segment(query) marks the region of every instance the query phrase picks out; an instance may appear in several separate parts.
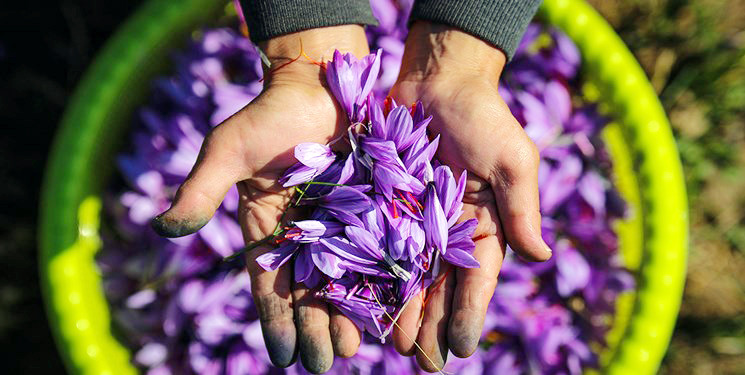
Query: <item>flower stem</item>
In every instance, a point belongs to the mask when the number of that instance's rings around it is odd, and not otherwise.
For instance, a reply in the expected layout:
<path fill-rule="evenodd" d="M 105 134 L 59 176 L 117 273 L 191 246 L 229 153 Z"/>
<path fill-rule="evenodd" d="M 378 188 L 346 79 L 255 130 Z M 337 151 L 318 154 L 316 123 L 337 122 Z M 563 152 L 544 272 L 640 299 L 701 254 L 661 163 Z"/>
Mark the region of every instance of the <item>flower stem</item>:
<path fill-rule="evenodd" d="M 242 248 L 233 254 L 225 257 L 223 259 L 224 262 L 229 262 L 233 260 L 238 257 L 238 256 L 259 246 L 267 243 L 273 239 L 276 235 L 276 231 L 272 234 L 267 236 L 257 241 L 247 245 Z"/>
<path fill-rule="evenodd" d="M 311 185 L 315 185 L 334 186 L 350 186 L 348 185 L 335 183 L 316 181 L 310 181 L 305 183 L 306 184 Z"/>

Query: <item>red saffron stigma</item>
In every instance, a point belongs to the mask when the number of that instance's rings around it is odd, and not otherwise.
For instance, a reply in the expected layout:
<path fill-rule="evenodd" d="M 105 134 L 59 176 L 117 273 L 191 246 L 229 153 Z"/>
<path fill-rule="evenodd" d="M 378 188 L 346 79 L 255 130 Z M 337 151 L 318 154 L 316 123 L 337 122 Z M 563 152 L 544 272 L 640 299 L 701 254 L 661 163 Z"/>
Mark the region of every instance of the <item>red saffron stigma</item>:
<path fill-rule="evenodd" d="M 411 192 L 406 192 L 411 202 L 417 203 L 416 204 L 420 210 L 423 210 L 424 208 L 420 202 L 415 198 Z"/>
<path fill-rule="evenodd" d="M 322 69 L 326 69 L 326 62 L 319 62 L 314 60 L 307 55 L 304 51 L 302 39 L 300 39 L 300 52 L 297 57 L 296 57 L 274 69 L 269 70 L 271 73 L 275 72 L 295 62 L 302 57 L 303 57 L 312 63 L 312 64 L 320 66 Z M 258 82 L 263 82 L 264 78 L 263 76 Z"/>
<path fill-rule="evenodd" d="M 402 192 L 401 191 L 397 191 L 400 197 L 406 206 L 413 212 L 414 210 L 413 206 L 410 203 L 404 196 Z"/>
<path fill-rule="evenodd" d="M 483 234 L 478 236 L 477 236 L 473 238 L 473 241 L 477 241 L 485 238 L 489 236 L 487 234 Z"/>
<path fill-rule="evenodd" d="M 391 98 L 392 97 L 388 96 L 384 99 L 384 111 L 386 115 L 390 112 L 392 103 Z"/>
<path fill-rule="evenodd" d="M 303 57 L 304 57 L 313 64 L 319 66 L 323 69 L 326 69 L 326 63 L 324 62 L 320 62 L 316 61 L 308 56 L 302 49 L 302 44 L 301 47 L 301 53 Z"/>

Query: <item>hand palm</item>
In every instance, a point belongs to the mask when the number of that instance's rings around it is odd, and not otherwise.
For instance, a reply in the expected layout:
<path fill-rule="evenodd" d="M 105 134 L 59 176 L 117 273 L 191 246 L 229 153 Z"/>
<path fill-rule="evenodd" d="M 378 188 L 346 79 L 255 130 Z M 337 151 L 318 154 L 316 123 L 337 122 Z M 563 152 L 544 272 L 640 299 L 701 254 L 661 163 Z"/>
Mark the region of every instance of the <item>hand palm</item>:
<path fill-rule="evenodd" d="M 438 158 L 459 173 L 463 169 L 470 171 L 464 203 L 465 217 L 479 218 L 475 255 L 482 265 L 478 269 L 447 271 L 442 287 L 432 288 L 425 307 L 422 299 L 413 299 L 399 321 L 402 330 L 394 331 L 394 342 L 401 353 L 413 354 L 413 343 L 404 337 L 403 331 L 424 347 L 418 358 L 422 367 L 433 372 L 445 364 L 448 347 L 458 356 L 470 355 L 478 343 L 486 307 L 493 292 L 506 241 L 520 254 L 531 259 L 544 259 L 549 256 L 541 239 L 537 197 L 537 159 L 535 148 L 499 98 L 495 87 L 479 79 L 434 82 L 399 82 L 392 93 L 402 104 L 421 99 L 434 118 L 429 128 L 442 136 Z M 208 221 L 231 186 L 237 183 L 240 195 L 239 219 L 247 243 L 253 243 L 273 232 L 293 193 L 276 182 L 294 162 L 293 147 L 302 142 L 325 143 L 343 131 L 347 121 L 329 92 L 312 76 L 310 84 L 294 74 L 272 74 L 263 93 L 250 104 L 215 129 L 205 140 L 197 164 L 179 191 L 172 208 L 154 220 L 154 228 L 168 237 L 193 233 Z M 298 351 L 307 370 L 321 373 L 330 367 L 334 354 L 346 357 L 354 354 L 360 342 L 360 333 L 351 321 L 310 294 L 307 289 L 292 282 L 292 268 L 286 266 L 268 273 L 256 265 L 255 258 L 270 249 L 267 245 L 247 253 L 253 293 L 269 354 L 274 364 L 284 367 L 292 363 Z M 422 315 L 422 328 L 416 325 Z"/>
<path fill-rule="evenodd" d="M 416 354 L 420 366 L 432 372 L 444 366 L 449 348 L 456 356 L 467 357 L 473 353 L 480 337 L 487 306 L 495 288 L 507 241 L 525 257 L 534 260 L 547 259 L 546 246 L 540 238 L 540 223 L 534 220 L 538 215 L 536 177 L 531 175 L 537 173 L 537 152 L 497 92 L 497 88 L 486 81 L 477 79 L 469 81 L 398 82 L 392 90 L 392 96 L 403 104 L 421 99 L 427 112 L 433 116 L 430 131 L 441 136 L 437 159 L 452 168 L 456 174 L 465 169 L 470 173 L 464 197 L 464 215 L 461 220 L 476 217 L 480 222 L 474 235 L 476 246 L 475 255 L 482 267 L 474 269 L 458 268 L 445 274 L 443 283 L 437 288 L 431 288 L 426 299 L 413 299 L 399 320 L 402 330 L 394 331 L 394 342 L 400 353 L 409 355 Z M 416 338 L 423 352 L 415 348 L 412 338 Z M 533 214 L 523 215 L 525 208 L 534 210 Z M 511 210 L 517 205 L 523 206 L 519 211 Z M 507 239 L 503 234 L 503 227 L 507 233 Z"/>
<path fill-rule="evenodd" d="M 171 236 L 196 231 L 209 220 L 232 184 L 237 184 L 240 196 L 239 219 L 246 243 L 250 244 L 260 240 L 272 233 L 288 205 L 293 190 L 284 188 L 277 181 L 294 162 L 293 149 L 298 143 L 309 142 L 325 143 L 346 129 L 345 116 L 327 90 L 319 85 L 309 85 L 275 79 L 267 84 L 261 95 L 210 133 L 203 144 L 198 161 L 189 177 L 179 190 L 172 208 L 154 221 L 155 228 L 165 235 Z M 306 368 L 313 372 L 322 372 L 332 364 L 334 354 L 347 357 L 354 354 L 360 341 L 360 333 L 350 320 L 314 298 L 307 289 L 292 282 L 292 267 L 285 266 L 274 272 L 267 272 L 256 264 L 255 258 L 271 249 L 269 245 L 263 245 L 247 253 L 247 266 L 251 279 L 252 294 L 259 313 L 263 332 L 269 354 L 274 364 L 285 368 L 293 362 L 298 351 Z"/>

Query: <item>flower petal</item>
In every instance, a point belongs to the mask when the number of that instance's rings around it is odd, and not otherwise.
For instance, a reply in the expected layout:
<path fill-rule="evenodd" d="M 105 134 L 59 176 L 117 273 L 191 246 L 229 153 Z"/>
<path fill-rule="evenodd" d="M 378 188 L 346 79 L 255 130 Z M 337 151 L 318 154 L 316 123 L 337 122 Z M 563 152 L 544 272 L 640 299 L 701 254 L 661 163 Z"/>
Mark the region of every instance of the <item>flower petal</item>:
<path fill-rule="evenodd" d="M 284 187 L 289 187 L 299 185 L 307 182 L 312 180 L 317 174 L 317 170 L 315 168 L 309 167 L 301 163 L 296 163 L 286 171 L 284 176 L 280 180 Z"/>
<path fill-rule="evenodd" d="M 565 243 L 557 247 L 556 266 L 557 271 L 556 284 L 557 290 L 562 297 L 567 297 L 576 291 L 584 288 L 590 280 L 591 271 L 590 266 L 582 255 L 575 249 Z"/>
<path fill-rule="evenodd" d="M 323 238 L 318 242 L 332 252 L 347 260 L 364 265 L 374 265 L 378 263 L 377 259 L 370 256 L 367 252 L 360 250 L 360 248 L 351 243 L 348 239 L 340 237 L 333 237 L 329 238 Z"/>
<path fill-rule="evenodd" d="M 295 253 L 298 249 L 298 244 L 290 242 L 285 242 L 278 247 L 256 258 L 256 262 L 264 269 L 267 271 L 273 271 L 277 269 L 289 260 Z"/>
<path fill-rule="evenodd" d="M 474 258 L 472 254 L 458 248 L 451 248 L 446 252 L 442 252 L 442 258 L 448 262 L 454 265 L 464 268 L 476 268 L 480 267 L 479 262 Z"/>
<path fill-rule="evenodd" d="M 447 221 L 444 213 L 436 193 L 434 185 L 430 184 L 427 189 L 427 193 L 424 212 L 424 227 L 427 243 L 444 253 L 447 249 L 448 232 Z"/>
<path fill-rule="evenodd" d="M 310 277 L 313 273 L 314 267 L 313 261 L 311 257 L 311 253 L 305 249 L 299 253 L 295 260 L 294 267 L 295 282 L 300 283 L 306 282 Z"/>
<path fill-rule="evenodd" d="M 388 237 L 387 235 L 389 253 L 394 260 L 398 260 L 404 258 L 408 258 L 407 245 L 407 241 L 410 237 L 411 223 L 410 217 L 404 216 L 396 228 L 389 224 Z"/>
<path fill-rule="evenodd" d="M 325 274 L 335 279 L 339 278 L 345 273 L 345 269 L 341 265 L 341 261 L 339 257 L 333 253 L 327 250 L 316 242 L 315 244 L 310 244 L 308 249 L 311 253 L 311 257 L 316 267 Z"/>
<path fill-rule="evenodd" d="M 370 134 L 374 137 L 380 139 L 384 139 L 387 132 L 385 117 L 382 109 L 378 101 L 372 96 L 368 96 L 368 110 L 370 122 Z"/>
<path fill-rule="evenodd" d="M 303 220 L 291 223 L 301 231 L 294 237 L 286 236 L 291 240 L 303 243 L 314 242 L 318 241 L 319 238 L 335 236 L 343 231 L 344 224 L 335 221 L 321 220 Z"/>
<path fill-rule="evenodd" d="M 346 226 L 345 232 L 350 241 L 360 249 L 364 251 L 369 258 L 381 261 L 383 260 L 383 254 L 378 241 L 371 233 L 364 229 L 352 226 Z"/>
<path fill-rule="evenodd" d="M 371 208 L 372 202 L 368 196 L 354 188 L 346 186 L 342 186 L 336 188 L 330 193 L 322 198 L 319 205 L 327 210 L 332 211 L 354 213 L 360 213 L 368 210 Z"/>
<path fill-rule="evenodd" d="M 372 137 L 363 137 L 360 142 L 362 150 L 376 160 L 384 163 L 395 164 L 399 163 L 399 160 L 394 141 L 380 139 Z"/>
<path fill-rule="evenodd" d="M 438 195 L 438 197 L 446 216 L 455 202 L 455 198 L 454 194 L 456 189 L 456 185 L 454 177 L 450 168 L 444 164 L 434 169 L 434 182 Z"/>
<path fill-rule="evenodd" d="M 413 129 L 413 121 L 410 112 L 406 106 L 400 106 L 393 109 L 388 115 L 386 122 L 387 132 L 386 139 L 394 142 L 398 151 L 406 150 L 413 142 L 408 142 Z"/>
<path fill-rule="evenodd" d="M 377 80 L 380 68 L 382 49 L 378 49 L 375 54 L 371 54 L 362 59 L 360 62 L 368 66 L 362 71 L 360 81 L 362 85 L 357 102 L 358 105 L 362 105 L 364 99 L 367 98 Z"/>
<path fill-rule="evenodd" d="M 294 149 L 294 155 L 296 159 L 306 166 L 317 169 L 320 173 L 333 163 L 336 158 L 334 153 L 328 146 L 317 143 L 307 142 L 298 144 Z"/>
<path fill-rule="evenodd" d="M 459 247 L 464 250 L 471 251 L 473 250 L 474 243 L 472 238 L 474 234 L 475 230 L 478 225 L 478 219 L 473 218 L 454 225 L 448 232 L 448 248 Z"/>

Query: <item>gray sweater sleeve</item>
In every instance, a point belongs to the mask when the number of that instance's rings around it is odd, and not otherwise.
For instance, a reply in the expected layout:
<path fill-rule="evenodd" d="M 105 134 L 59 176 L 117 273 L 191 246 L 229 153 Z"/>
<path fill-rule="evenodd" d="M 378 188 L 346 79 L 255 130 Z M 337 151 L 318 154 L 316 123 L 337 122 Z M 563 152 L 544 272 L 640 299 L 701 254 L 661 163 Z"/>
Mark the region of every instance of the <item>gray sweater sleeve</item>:
<path fill-rule="evenodd" d="M 455 27 L 480 38 L 500 49 L 506 54 L 508 59 L 512 57 L 526 28 L 540 4 L 540 0 L 416 0 L 411 15 L 411 21 L 422 20 L 449 25 Z"/>
<path fill-rule="evenodd" d="M 537 9 L 541 0 L 416 0 L 411 13 L 411 21 L 422 20 L 450 25 L 483 39 L 506 53 L 508 59 L 512 57 L 522 35 Z M 276 36 L 313 28 L 349 24 L 377 25 L 368 0 L 241 0 L 248 26 L 251 39 L 256 43 Z"/>
<path fill-rule="evenodd" d="M 263 41 L 279 35 L 315 28 L 348 24 L 377 25 L 368 0 L 241 0 L 249 31 L 250 38 L 255 42 Z"/>

